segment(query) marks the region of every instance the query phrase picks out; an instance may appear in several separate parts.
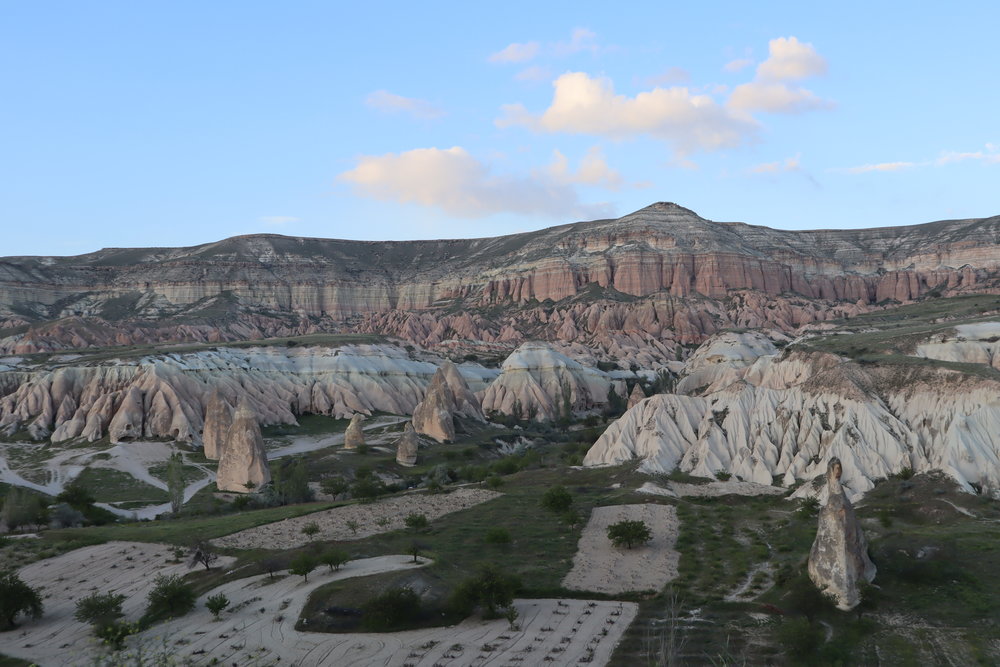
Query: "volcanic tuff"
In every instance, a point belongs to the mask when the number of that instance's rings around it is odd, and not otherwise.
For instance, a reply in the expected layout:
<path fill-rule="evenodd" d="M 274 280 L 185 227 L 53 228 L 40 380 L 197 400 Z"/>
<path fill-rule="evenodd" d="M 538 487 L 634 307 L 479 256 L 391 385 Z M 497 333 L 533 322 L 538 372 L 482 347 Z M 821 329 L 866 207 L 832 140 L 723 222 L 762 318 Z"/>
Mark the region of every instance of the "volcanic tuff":
<path fill-rule="evenodd" d="M 172 340 L 226 340 L 290 335 L 340 328 L 393 334 L 425 344 L 456 337 L 517 344 L 529 338 L 574 340 L 614 347 L 635 337 L 664 341 L 671 352 L 675 341 L 694 342 L 724 326 L 767 326 L 784 329 L 835 315 L 828 304 L 817 307 L 816 300 L 840 302 L 841 315 L 868 309 L 885 300 L 905 301 L 930 292 L 960 292 L 995 288 L 1000 267 L 1000 217 L 930 223 L 918 226 L 834 231 L 784 231 L 737 223 L 713 223 L 676 204 L 658 203 L 618 219 L 578 223 L 504 237 L 440 241 L 364 242 L 263 235 L 242 236 L 188 248 L 107 249 L 74 257 L 9 257 L 0 259 L 0 325 L 15 332 L 0 341 L 0 353 L 20 353 L 74 347 Z M 414 312 L 445 306 L 452 308 L 442 322 L 412 316 Z M 541 311 L 531 304 L 548 300 L 567 303 Z M 501 305 L 510 311 L 486 313 L 483 309 Z M 610 322 L 594 321 L 617 308 Z M 126 328 L 108 323 L 126 320 Z M 725 301 L 736 294 L 740 303 Z"/>

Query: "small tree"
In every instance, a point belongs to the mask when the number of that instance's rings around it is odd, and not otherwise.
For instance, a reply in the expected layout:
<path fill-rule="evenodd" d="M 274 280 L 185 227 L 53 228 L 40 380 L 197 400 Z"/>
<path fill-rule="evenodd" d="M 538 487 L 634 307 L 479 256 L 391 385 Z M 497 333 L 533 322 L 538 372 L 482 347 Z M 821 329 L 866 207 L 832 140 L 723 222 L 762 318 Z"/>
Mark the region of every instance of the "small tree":
<path fill-rule="evenodd" d="M 416 541 L 412 541 L 407 550 L 408 554 L 412 555 L 414 564 L 419 562 L 418 558 L 421 553 L 426 550 L 426 545 Z"/>
<path fill-rule="evenodd" d="M 269 557 L 260 561 L 260 566 L 262 570 L 268 574 L 269 578 L 273 580 L 275 573 L 286 568 L 286 564 L 283 558 L 277 557 Z"/>
<path fill-rule="evenodd" d="M 310 543 L 314 538 L 320 531 L 319 525 L 315 522 L 310 522 L 305 525 L 301 530 L 302 533 L 308 537 Z"/>
<path fill-rule="evenodd" d="M 167 479 L 168 493 L 171 505 L 171 510 L 174 515 L 178 514 L 182 508 L 184 492 L 183 465 L 183 460 L 179 452 L 174 452 L 170 457 L 167 463 Z"/>
<path fill-rule="evenodd" d="M 573 503 L 573 498 L 569 491 L 562 485 L 556 485 L 546 490 L 542 497 L 541 503 L 542 507 L 557 514 L 561 514 L 569 510 Z"/>
<path fill-rule="evenodd" d="M 506 574 L 493 564 L 480 565 L 478 573 L 462 582 L 453 593 L 449 605 L 459 613 L 470 614 L 477 606 L 482 609 L 484 618 L 495 618 L 499 616 L 498 610 L 508 608 L 512 605 L 514 594 L 521 588 L 520 580 L 515 576 Z"/>
<path fill-rule="evenodd" d="M 332 549 L 327 551 L 321 556 L 320 561 L 323 564 L 328 566 L 331 572 L 337 570 L 350 560 L 348 553 L 346 551 L 339 549 Z"/>
<path fill-rule="evenodd" d="M 105 627 L 110 625 L 123 616 L 121 607 L 127 596 L 121 594 L 107 593 L 94 593 L 76 601 L 75 606 L 74 618 L 81 622 L 93 625 L 96 634 Z"/>
<path fill-rule="evenodd" d="M 184 581 L 177 575 L 161 575 L 156 576 L 153 587 L 147 596 L 148 602 L 146 613 L 147 619 L 155 619 L 163 617 L 180 617 L 193 609 L 197 596 L 192 586 Z"/>
<path fill-rule="evenodd" d="M 306 553 L 300 553 L 292 559 L 290 563 L 289 572 L 294 575 L 300 575 L 304 577 L 304 581 L 308 581 L 308 574 L 316 568 L 317 564 L 316 558 L 310 554 Z"/>
<path fill-rule="evenodd" d="M 52 522 L 55 527 L 62 528 L 76 527 L 81 525 L 84 521 L 84 514 L 67 503 L 63 502 L 55 506 L 52 511 L 51 516 Z"/>
<path fill-rule="evenodd" d="M 357 535 L 357 532 L 359 527 L 359 523 L 355 520 L 346 520 L 346 526 L 351 530 L 353 535 Z"/>
<path fill-rule="evenodd" d="M 7 571 L 0 574 L 0 621 L 4 625 L 0 629 L 7 629 L 15 627 L 15 618 L 21 614 L 35 618 L 40 618 L 43 612 L 43 602 L 37 591 L 24 582 L 15 571 Z"/>
<path fill-rule="evenodd" d="M 327 494 L 335 497 L 347 492 L 349 488 L 349 485 L 345 479 L 339 476 L 334 476 L 323 479 L 320 484 L 323 492 Z"/>
<path fill-rule="evenodd" d="M 411 513 L 405 518 L 404 522 L 407 527 L 417 531 L 426 529 L 429 523 L 425 514 Z"/>
<path fill-rule="evenodd" d="M 645 522 L 638 520 L 624 520 L 609 526 L 607 530 L 608 537 L 614 545 L 619 548 L 624 546 L 631 550 L 636 545 L 642 545 L 648 543 L 652 538 L 652 532 Z"/>
<path fill-rule="evenodd" d="M 385 493 L 385 485 L 381 480 L 369 476 L 357 480 L 351 487 L 351 496 L 364 502 L 372 502 Z"/>
<path fill-rule="evenodd" d="M 205 604 L 206 608 L 213 614 L 215 620 L 219 620 L 221 612 L 227 607 L 228 607 L 230 602 L 224 594 L 220 593 L 207 598 Z"/>
<path fill-rule="evenodd" d="M 411 589 L 407 587 L 394 587 L 388 589 L 362 606 L 362 624 L 366 629 L 376 631 L 388 631 L 401 629 L 411 622 L 419 618 L 421 612 L 419 596 Z"/>
<path fill-rule="evenodd" d="M 217 561 L 219 557 L 214 548 L 208 541 L 198 541 L 190 548 L 188 568 L 192 568 L 199 564 L 203 565 L 209 571 L 213 563 Z"/>
<path fill-rule="evenodd" d="M 74 479 L 64 487 L 63 491 L 55 497 L 58 502 L 65 503 L 73 508 L 81 511 L 90 506 L 95 502 L 95 498 L 86 486 L 83 485 L 78 479 Z"/>

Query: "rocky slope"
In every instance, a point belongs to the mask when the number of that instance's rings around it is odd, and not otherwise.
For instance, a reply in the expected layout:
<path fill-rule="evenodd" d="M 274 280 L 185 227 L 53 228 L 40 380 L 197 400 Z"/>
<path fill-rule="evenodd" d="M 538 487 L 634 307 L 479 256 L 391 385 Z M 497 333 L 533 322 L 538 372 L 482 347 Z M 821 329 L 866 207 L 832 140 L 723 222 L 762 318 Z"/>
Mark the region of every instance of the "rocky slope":
<path fill-rule="evenodd" d="M 744 480 L 768 484 L 775 480 L 787 486 L 822 474 L 831 456 L 843 461 L 843 486 L 852 498 L 872 488 L 874 480 L 908 469 L 916 471 L 943 470 L 971 491 L 974 486 L 996 492 L 1000 489 L 1000 380 L 933 365 L 893 363 L 862 364 L 830 354 L 802 349 L 760 355 L 749 364 L 745 354 L 753 349 L 766 352 L 749 334 L 742 345 L 732 345 L 734 339 L 706 342 L 706 348 L 739 351 L 714 364 L 710 384 L 704 385 L 705 361 L 719 355 L 699 354 L 686 378 L 697 377 L 698 395 L 660 394 L 637 404 L 611 425 L 585 456 L 585 466 L 639 459 L 646 471 L 668 472 L 676 467 L 709 478 L 721 470 Z M 813 491 L 809 485 L 801 490 L 805 495 Z"/>
<path fill-rule="evenodd" d="M 389 345 L 350 345 L 341 347 L 287 348 L 283 347 L 221 348 L 189 354 L 159 354 L 131 361 L 116 359 L 85 365 L 67 361 L 60 368 L 0 371 L 0 385 L 7 387 L 0 398 L 0 432 L 9 436 L 21 430 L 36 439 L 66 440 L 79 437 L 92 441 L 108 436 L 112 442 L 138 438 L 167 437 L 181 441 L 200 442 L 206 413 L 214 394 L 230 406 L 246 399 L 261 423 L 296 423 L 296 415 L 309 412 L 342 418 L 377 411 L 408 415 L 421 400 L 437 366 L 430 361 L 414 359 L 405 349 Z M 472 363 L 459 367 L 467 373 L 466 381 L 474 388 L 481 390 L 494 372 Z"/>
<path fill-rule="evenodd" d="M 654 340 L 672 349 L 673 341 L 695 342 L 725 326 L 790 328 L 832 315 L 863 311 L 888 300 L 907 301 L 926 294 L 992 290 L 998 288 L 1000 218 L 938 222 L 908 227 L 834 231 L 783 231 L 737 223 L 713 223 L 676 204 L 659 203 L 618 219 L 578 223 L 505 237 L 443 241 L 363 242 L 262 235 L 244 236 L 189 248 L 109 249 L 74 257 L 0 257 L 0 328 L 8 331 L 0 352 L 22 353 L 74 347 L 173 340 L 231 340 L 338 330 L 377 331 L 430 345 L 451 338 L 518 343 L 528 339 L 578 340 L 623 357 L 615 347 L 646 346 Z M 444 318 L 412 314 L 447 309 Z M 540 308 L 533 305 L 550 300 L 559 306 Z"/>

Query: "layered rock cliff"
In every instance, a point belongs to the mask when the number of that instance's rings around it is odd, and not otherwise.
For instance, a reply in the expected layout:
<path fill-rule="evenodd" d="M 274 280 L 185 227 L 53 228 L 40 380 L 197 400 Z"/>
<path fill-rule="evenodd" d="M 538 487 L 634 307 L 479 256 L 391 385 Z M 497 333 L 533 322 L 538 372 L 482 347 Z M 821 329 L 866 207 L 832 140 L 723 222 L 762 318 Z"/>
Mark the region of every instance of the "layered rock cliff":
<path fill-rule="evenodd" d="M 85 346 L 172 340 L 228 340 L 341 329 L 389 333 L 425 344 L 452 338 L 519 343 L 527 339 L 574 340 L 611 348 L 653 341 L 690 343 L 725 326 L 789 328 L 830 316 L 834 305 L 848 315 L 890 300 L 907 301 L 925 295 L 998 289 L 1000 217 L 931 223 L 909 227 L 832 231 L 784 231 L 737 223 L 713 223 L 676 204 L 659 203 L 618 219 L 578 223 L 507 237 L 442 241 L 362 242 L 263 235 L 243 236 L 190 248 L 108 249 L 74 257 L 0 257 L 0 327 L 10 332 L 0 343 L 0 352 L 21 353 Z M 433 311 L 449 305 L 446 318 L 409 317 L 415 311 Z M 560 304 L 554 308 L 533 306 L 546 300 Z M 126 327 L 107 324 L 125 320 Z"/>

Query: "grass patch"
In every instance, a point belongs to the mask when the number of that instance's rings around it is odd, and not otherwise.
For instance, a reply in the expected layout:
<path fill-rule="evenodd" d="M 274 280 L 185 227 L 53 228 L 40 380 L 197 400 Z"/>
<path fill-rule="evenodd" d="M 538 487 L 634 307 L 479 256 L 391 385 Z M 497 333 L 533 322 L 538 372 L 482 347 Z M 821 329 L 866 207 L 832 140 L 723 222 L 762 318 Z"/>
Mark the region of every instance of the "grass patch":
<path fill-rule="evenodd" d="M 148 504 L 163 503 L 169 500 L 167 491 L 150 485 L 122 471 L 106 468 L 87 468 L 77 477 L 77 481 L 90 491 L 97 502 L 144 501 Z"/>

